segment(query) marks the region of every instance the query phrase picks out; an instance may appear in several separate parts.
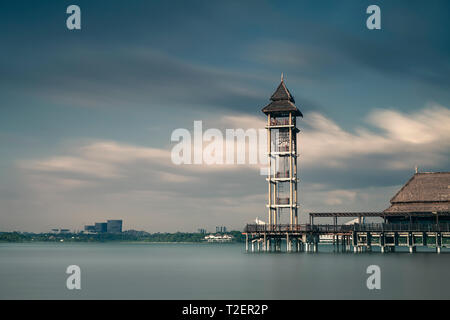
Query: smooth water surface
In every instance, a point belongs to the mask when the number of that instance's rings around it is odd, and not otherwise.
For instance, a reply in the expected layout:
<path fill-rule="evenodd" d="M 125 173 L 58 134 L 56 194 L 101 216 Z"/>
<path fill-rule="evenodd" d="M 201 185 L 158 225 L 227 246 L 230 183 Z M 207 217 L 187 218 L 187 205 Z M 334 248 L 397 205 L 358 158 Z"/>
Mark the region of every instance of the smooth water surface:
<path fill-rule="evenodd" d="M 384 254 L 378 253 L 332 253 L 329 247 L 321 247 L 319 253 L 263 253 L 245 254 L 243 244 L 154 244 L 132 243 L 106 243 L 52 244 L 48 243 L 0 244 L 0 299 L 393 299 L 450 299 L 450 278 L 448 274 L 450 263 L 450 254 L 446 252 L 439 254 L 428 252 L 421 252 L 413 254 L 402 252 Z M 81 290 L 67 290 L 65 269 L 70 265 L 78 265 L 81 269 Z M 366 284 L 367 277 L 366 270 L 369 265 L 378 265 L 381 269 L 381 290 L 368 290 Z"/>

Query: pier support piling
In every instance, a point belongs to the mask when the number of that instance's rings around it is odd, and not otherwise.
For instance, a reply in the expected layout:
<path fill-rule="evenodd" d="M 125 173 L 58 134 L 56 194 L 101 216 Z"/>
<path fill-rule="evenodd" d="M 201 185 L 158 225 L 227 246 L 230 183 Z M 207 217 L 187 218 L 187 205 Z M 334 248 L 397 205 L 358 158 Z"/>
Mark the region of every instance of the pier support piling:
<path fill-rule="evenodd" d="M 249 249 L 248 244 L 248 235 L 246 232 L 246 246 L 245 249 L 247 253 Z"/>
<path fill-rule="evenodd" d="M 436 251 L 438 254 L 441 253 L 442 238 L 442 234 L 440 232 L 436 232 L 436 237 L 435 235 L 436 243 Z"/>
<path fill-rule="evenodd" d="M 393 225 L 396 229 L 391 226 L 381 225 L 372 225 L 366 228 L 357 225 L 351 232 L 346 225 L 340 226 L 338 230 L 330 229 L 330 225 L 313 225 L 289 226 L 279 225 L 275 230 L 273 227 L 257 226 L 253 228 L 247 227 L 245 230 L 245 252 L 318 252 L 321 235 L 329 235 L 334 237 L 334 252 L 344 252 L 353 250 L 354 253 L 367 252 L 371 252 L 373 246 L 380 248 L 381 253 L 386 253 L 395 252 L 397 247 L 405 247 L 406 251 L 412 253 L 416 252 L 418 247 L 426 247 L 435 249 L 437 253 L 441 252 L 443 248 L 447 248 L 450 235 L 450 224 L 447 225 L 433 226 L 412 225 L 410 228 L 406 229 L 404 225 L 399 226 Z M 286 241 L 286 247 L 283 246 Z"/>

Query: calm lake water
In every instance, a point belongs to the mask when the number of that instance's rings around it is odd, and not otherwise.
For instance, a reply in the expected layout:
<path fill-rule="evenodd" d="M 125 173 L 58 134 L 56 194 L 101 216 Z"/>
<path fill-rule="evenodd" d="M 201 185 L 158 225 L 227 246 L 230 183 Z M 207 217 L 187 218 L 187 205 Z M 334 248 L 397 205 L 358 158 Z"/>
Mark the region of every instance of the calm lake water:
<path fill-rule="evenodd" d="M 377 253 L 333 253 L 330 247 L 320 247 L 320 253 L 298 253 L 246 254 L 242 244 L 138 244 L 134 243 L 76 244 L 59 244 L 38 243 L 34 244 L 0 244 L 0 299 L 402 299 L 450 299 L 450 293 L 450 255 L 447 251 L 439 255 L 431 252 L 421 252 L 413 254 L 402 252 L 385 254 Z M 66 266 L 75 264 L 81 267 L 81 290 L 66 290 Z M 366 268 L 370 265 L 378 265 L 381 269 L 381 290 L 368 290 L 366 284 L 367 277 Z"/>

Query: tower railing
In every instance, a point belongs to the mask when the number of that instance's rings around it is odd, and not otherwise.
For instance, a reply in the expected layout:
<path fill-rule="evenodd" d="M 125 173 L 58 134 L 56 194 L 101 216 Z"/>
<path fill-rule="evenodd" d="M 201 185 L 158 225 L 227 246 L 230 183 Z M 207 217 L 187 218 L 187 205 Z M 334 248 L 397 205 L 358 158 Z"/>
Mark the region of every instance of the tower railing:
<path fill-rule="evenodd" d="M 277 148 L 276 148 L 278 152 L 287 152 L 291 151 L 289 149 L 289 145 L 285 145 L 287 146 L 277 146 Z"/>
<path fill-rule="evenodd" d="M 276 178 L 289 178 L 290 176 L 290 174 L 288 170 L 284 172 L 276 172 L 275 177 Z"/>
<path fill-rule="evenodd" d="M 289 204 L 290 202 L 290 201 L 289 197 L 277 197 L 276 200 L 276 204 L 285 205 Z"/>
<path fill-rule="evenodd" d="M 272 118 L 270 121 L 270 125 L 272 126 L 281 125 L 289 125 L 289 119 L 280 119 Z"/>

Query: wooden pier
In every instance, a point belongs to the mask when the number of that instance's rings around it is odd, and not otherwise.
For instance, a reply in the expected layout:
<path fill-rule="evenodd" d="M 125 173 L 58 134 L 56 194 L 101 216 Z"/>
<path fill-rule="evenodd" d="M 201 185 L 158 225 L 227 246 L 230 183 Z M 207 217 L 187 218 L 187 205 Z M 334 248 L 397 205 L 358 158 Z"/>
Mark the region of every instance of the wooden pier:
<path fill-rule="evenodd" d="M 299 224 L 298 214 L 300 209 L 298 190 L 299 180 L 297 162 L 299 156 L 297 135 L 300 131 L 297 127 L 297 118 L 304 116 L 295 105 L 295 99 L 287 88 L 282 75 L 281 82 L 270 98 L 270 103 L 261 110 L 267 117 L 267 151 L 268 163 L 267 174 L 268 192 L 266 205 L 268 218 L 264 224 L 249 224 L 245 227 L 246 243 L 246 251 L 257 252 L 281 252 L 284 243 L 285 252 L 317 252 L 319 248 L 320 238 L 326 236 L 331 239 L 336 249 L 358 252 L 369 251 L 378 246 L 382 252 L 391 252 L 400 247 L 408 247 L 410 252 L 415 252 L 417 247 L 432 247 L 441 253 L 441 248 L 450 246 L 450 172 L 419 172 L 417 167 L 414 175 L 390 200 L 391 206 L 382 212 L 330 212 L 309 214 L 309 224 Z M 315 219 L 332 218 L 334 224 L 314 224 Z M 368 224 L 364 223 L 365 218 L 377 218 L 384 223 Z M 338 217 L 347 219 L 352 217 L 356 219 L 338 225 Z"/>
<path fill-rule="evenodd" d="M 333 236 L 333 244 L 337 250 L 358 252 L 371 251 L 373 247 L 379 247 L 382 253 L 395 251 L 397 247 L 408 247 L 411 253 L 416 252 L 416 247 L 428 247 L 435 248 L 437 253 L 440 253 L 442 248 L 450 248 L 450 223 L 428 224 L 400 224 L 377 223 L 373 224 L 366 224 L 340 225 L 332 224 L 314 225 L 310 224 L 298 225 L 266 225 L 248 224 L 243 232 L 246 236 L 246 252 L 315 252 L 319 251 L 320 236 L 329 235 Z"/>

